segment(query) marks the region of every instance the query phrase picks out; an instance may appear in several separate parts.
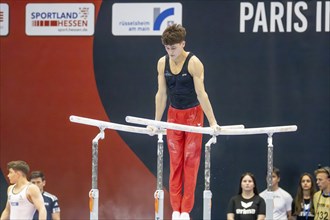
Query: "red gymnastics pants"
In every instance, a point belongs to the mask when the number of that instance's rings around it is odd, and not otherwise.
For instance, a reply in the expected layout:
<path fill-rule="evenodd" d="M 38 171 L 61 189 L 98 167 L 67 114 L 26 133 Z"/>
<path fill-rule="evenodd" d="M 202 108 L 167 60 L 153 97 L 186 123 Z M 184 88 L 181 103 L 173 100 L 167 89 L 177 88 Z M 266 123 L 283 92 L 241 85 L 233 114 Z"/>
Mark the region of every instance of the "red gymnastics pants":
<path fill-rule="evenodd" d="M 194 197 L 198 172 L 200 162 L 202 143 L 202 134 L 184 132 L 182 131 L 167 130 L 167 142 L 170 159 L 170 176 L 169 180 L 170 200 L 173 211 L 186 212 L 190 213 L 194 205 Z M 176 109 L 170 106 L 168 112 L 167 121 L 170 122 L 181 124 L 197 126 L 203 126 L 204 114 L 200 105 L 192 108 L 182 110 L 180 109 Z"/>

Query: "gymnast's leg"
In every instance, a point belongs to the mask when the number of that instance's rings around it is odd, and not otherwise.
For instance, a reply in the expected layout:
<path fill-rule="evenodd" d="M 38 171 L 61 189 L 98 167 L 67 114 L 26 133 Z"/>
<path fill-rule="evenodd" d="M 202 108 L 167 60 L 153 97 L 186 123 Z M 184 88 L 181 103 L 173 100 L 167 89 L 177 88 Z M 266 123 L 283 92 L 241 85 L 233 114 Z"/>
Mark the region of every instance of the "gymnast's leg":
<path fill-rule="evenodd" d="M 194 204 L 194 198 L 197 179 L 198 171 L 200 163 L 202 144 L 202 134 L 192 133 L 185 133 L 184 159 L 183 165 L 184 173 L 184 193 L 181 205 L 181 213 L 190 213 L 193 208 Z M 203 126 L 203 112 L 200 106 L 195 107 L 189 110 L 189 118 L 187 121 L 187 125 L 198 126 Z"/>
<path fill-rule="evenodd" d="M 173 211 L 181 213 L 182 189 L 183 164 L 183 154 L 184 136 L 184 132 L 167 129 L 167 143 L 169 152 L 170 160 L 170 169 L 169 186 L 170 200 Z M 168 122 L 176 122 L 178 114 L 177 114 L 176 110 L 170 107 L 168 113 Z"/>
<path fill-rule="evenodd" d="M 194 204 L 194 197 L 201 152 L 202 134 L 188 133 L 180 131 L 167 130 L 167 141 L 170 157 L 170 199 L 173 211 L 176 212 L 183 212 L 189 216 Z M 203 112 L 200 106 L 196 106 L 185 110 L 180 110 L 170 107 L 168 113 L 168 122 L 178 123 L 188 125 L 199 126 L 203 126 Z"/>

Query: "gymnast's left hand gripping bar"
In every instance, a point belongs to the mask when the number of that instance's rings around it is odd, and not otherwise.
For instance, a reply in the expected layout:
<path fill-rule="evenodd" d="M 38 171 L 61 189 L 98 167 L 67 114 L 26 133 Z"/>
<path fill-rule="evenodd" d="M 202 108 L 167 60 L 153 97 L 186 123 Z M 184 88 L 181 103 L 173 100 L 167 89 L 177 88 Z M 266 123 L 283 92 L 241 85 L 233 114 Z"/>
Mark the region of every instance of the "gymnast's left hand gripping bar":
<path fill-rule="evenodd" d="M 166 135 L 166 130 L 163 129 L 158 131 L 158 133 L 157 132 L 153 132 L 145 127 L 141 127 L 125 125 L 116 123 L 109 122 L 98 120 L 83 117 L 77 116 L 72 115 L 71 117 L 70 115 L 70 121 L 73 122 L 88 125 L 97 127 L 101 129 L 109 129 L 123 131 L 132 133 L 147 134 L 152 136 L 157 134 L 161 134 Z"/>

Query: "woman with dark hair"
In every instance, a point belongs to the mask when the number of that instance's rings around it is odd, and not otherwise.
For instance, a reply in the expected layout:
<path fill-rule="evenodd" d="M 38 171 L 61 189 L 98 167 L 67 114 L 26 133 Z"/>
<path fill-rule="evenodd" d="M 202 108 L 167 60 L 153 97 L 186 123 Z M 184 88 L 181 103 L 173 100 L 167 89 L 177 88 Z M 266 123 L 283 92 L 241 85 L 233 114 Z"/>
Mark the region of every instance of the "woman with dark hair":
<path fill-rule="evenodd" d="M 311 174 L 307 173 L 303 173 L 300 178 L 297 190 L 297 193 L 294 200 L 292 204 L 292 210 L 294 219 L 299 220 L 313 220 L 314 218 L 314 213 L 315 215 L 313 204 L 313 196 L 316 191 L 315 183 Z"/>
<path fill-rule="evenodd" d="M 240 181 L 238 194 L 230 199 L 228 206 L 227 213 L 227 220 L 265 220 L 266 207 L 264 199 L 258 195 L 257 185 L 255 178 L 253 174 L 249 172 L 242 174 Z"/>

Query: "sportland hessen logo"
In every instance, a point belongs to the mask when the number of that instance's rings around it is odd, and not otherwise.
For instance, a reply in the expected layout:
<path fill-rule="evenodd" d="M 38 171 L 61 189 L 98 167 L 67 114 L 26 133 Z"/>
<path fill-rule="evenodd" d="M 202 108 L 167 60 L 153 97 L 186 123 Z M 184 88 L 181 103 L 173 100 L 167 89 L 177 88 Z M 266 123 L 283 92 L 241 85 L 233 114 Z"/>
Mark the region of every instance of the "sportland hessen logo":
<path fill-rule="evenodd" d="M 149 35 L 157 36 L 161 35 L 165 28 L 169 25 L 175 23 L 182 24 L 182 7 L 181 3 L 114 3 L 112 7 L 112 31 L 113 35 L 118 36 L 151 36 Z"/>
<path fill-rule="evenodd" d="M 4 3 L 0 3 L 0 36 L 7 36 L 9 32 L 9 8 L 8 4 Z"/>
<path fill-rule="evenodd" d="M 26 34 L 30 36 L 90 36 L 94 34 L 94 20 L 95 6 L 90 3 L 54 4 L 51 3 L 47 4 L 39 4 L 31 3 L 26 5 Z"/>

